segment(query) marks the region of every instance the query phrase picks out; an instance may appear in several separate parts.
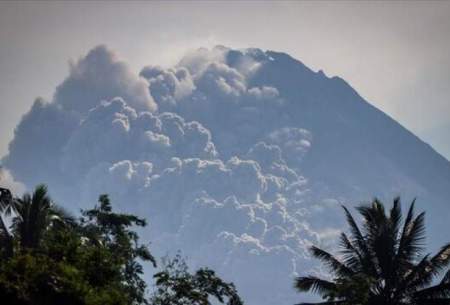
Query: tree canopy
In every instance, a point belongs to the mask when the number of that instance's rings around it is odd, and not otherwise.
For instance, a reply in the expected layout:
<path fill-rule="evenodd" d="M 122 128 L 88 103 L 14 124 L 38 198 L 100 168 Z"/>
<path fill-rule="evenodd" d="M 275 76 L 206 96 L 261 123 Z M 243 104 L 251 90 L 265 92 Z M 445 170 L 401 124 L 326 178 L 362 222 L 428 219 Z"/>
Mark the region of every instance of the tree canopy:
<path fill-rule="evenodd" d="M 299 292 L 311 291 L 321 295 L 326 301 L 315 304 L 388 305 L 400 305 L 404 304 L 423 305 L 437 305 L 450 304 L 450 272 L 447 272 L 438 282 L 436 278 L 440 273 L 446 272 L 450 261 L 450 244 L 445 245 L 434 255 L 429 254 L 423 255 L 425 234 L 424 211 L 416 216 L 414 212 L 414 202 L 412 202 L 403 222 L 400 204 L 400 199 L 396 198 L 391 209 L 387 212 L 382 202 L 376 199 L 369 205 L 364 205 L 357 208 L 363 219 L 361 229 L 347 208 L 343 207 L 350 230 L 350 235 L 342 233 L 340 239 L 340 256 L 336 257 L 326 251 L 314 246 L 310 248 L 312 255 L 324 263 L 330 270 L 332 275 L 330 279 L 324 279 L 313 276 L 298 277 L 295 282 L 295 286 Z"/>
<path fill-rule="evenodd" d="M 147 245 L 141 244 L 135 227 L 146 227 L 146 220 L 134 215 L 114 212 L 107 195 L 100 195 L 98 204 L 94 208 L 82 211 L 80 217 L 76 218 L 66 211 L 52 202 L 44 185 L 38 185 L 32 194 L 26 194 L 19 198 L 14 198 L 8 190 L 0 189 L 0 300 L 10 305 L 113 305 L 170 304 L 158 302 L 164 300 L 163 296 L 149 298 L 147 285 L 143 278 L 143 263 L 149 262 L 156 268 L 156 262 Z M 224 282 L 210 269 L 201 269 L 192 275 L 186 271 L 183 275 L 189 285 L 182 290 L 187 297 L 185 304 L 205 304 L 211 294 L 220 302 L 224 302 L 225 298 L 231 298 L 230 305 L 238 305 L 242 304 L 233 284 Z M 166 269 L 155 275 L 158 291 L 162 289 L 179 291 L 181 278 L 174 278 Z"/>
<path fill-rule="evenodd" d="M 211 305 L 213 300 L 230 305 L 242 305 L 243 303 L 238 294 L 236 289 L 232 283 L 226 283 L 217 276 L 214 271 L 208 268 L 201 268 L 194 273 L 190 273 L 186 264 L 179 254 L 172 259 L 166 259 L 164 262 L 164 269 L 154 275 L 156 282 L 156 289 L 151 299 L 151 303 L 155 305 Z"/>

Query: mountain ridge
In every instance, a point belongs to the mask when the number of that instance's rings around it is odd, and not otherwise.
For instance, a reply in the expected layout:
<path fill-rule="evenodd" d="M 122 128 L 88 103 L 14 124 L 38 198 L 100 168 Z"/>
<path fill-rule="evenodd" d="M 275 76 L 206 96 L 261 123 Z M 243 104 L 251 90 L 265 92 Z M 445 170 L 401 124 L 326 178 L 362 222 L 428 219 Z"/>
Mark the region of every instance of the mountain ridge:
<path fill-rule="evenodd" d="M 37 100 L 18 126 L 8 154 L 2 161 L 15 177 L 29 187 L 42 182 L 47 183 L 57 201 L 68 202 L 69 208 L 76 209 L 84 207 L 102 193 L 109 193 L 114 203 L 149 219 L 151 226 L 147 236 L 156 254 L 164 255 L 182 249 L 193 266 L 209 265 L 240 288 L 249 304 L 293 303 L 298 298 L 292 288 L 292 277 L 309 271 L 321 273 L 308 254 L 308 245 L 317 244 L 332 248 L 343 223 L 339 204 L 353 205 L 377 196 L 386 201 L 400 194 L 407 202 L 418 195 L 419 209 L 425 209 L 431 218 L 432 246 L 442 244 L 442 229 L 446 224 L 447 200 L 450 196 L 450 162 L 393 119 L 366 101 L 344 80 L 317 72 L 285 53 L 255 49 L 235 50 L 221 46 L 211 49 L 200 49 L 190 52 L 174 67 L 166 69 L 155 66 L 145 66 L 136 76 L 124 61 L 105 46 L 99 46 L 75 63 L 66 79 L 57 87 L 52 101 Z"/>

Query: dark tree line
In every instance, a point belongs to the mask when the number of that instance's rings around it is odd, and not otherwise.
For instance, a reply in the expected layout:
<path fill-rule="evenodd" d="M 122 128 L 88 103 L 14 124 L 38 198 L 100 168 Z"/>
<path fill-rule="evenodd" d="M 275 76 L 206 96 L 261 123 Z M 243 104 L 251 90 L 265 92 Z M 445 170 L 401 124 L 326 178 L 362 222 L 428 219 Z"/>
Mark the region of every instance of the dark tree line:
<path fill-rule="evenodd" d="M 424 240 L 425 236 L 424 211 L 416 216 L 414 212 L 414 201 L 411 205 L 403 221 L 400 206 L 400 199 L 396 197 L 391 208 L 388 212 L 380 201 L 374 200 L 371 205 L 361 206 L 357 208 L 363 219 L 361 229 L 351 214 L 344 206 L 344 210 L 350 230 L 350 235 L 342 233 L 340 239 L 340 254 L 339 258 L 317 247 L 311 247 L 311 254 L 324 263 L 331 271 L 330 279 L 323 279 L 313 276 L 300 277 L 296 279 L 295 286 L 299 292 L 311 291 L 319 294 L 323 297 L 324 302 L 314 304 L 379 305 L 450 305 L 450 272 L 448 268 L 450 261 L 450 244 L 445 245 L 434 255 L 428 254 L 424 255 Z M 444 275 L 439 279 L 440 274 Z"/>
<path fill-rule="evenodd" d="M 139 237 L 134 228 L 146 226 L 146 221 L 134 215 L 114 212 L 108 196 L 100 195 L 98 204 L 91 209 L 82 211 L 78 219 L 51 201 L 45 186 L 40 185 L 31 193 L 16 199 L 7 189 L 0 188 L 0 303 L 11 305 L 141 305 L 209 305 L 219 303 L 230 305 L 243 305 L 234 285 L 223 281 L 212 269 L 202 268 L 191 273 L 180 255 L 163 260 L 162 268 L 154 274 L 155 286 L 151 294 L 143 277 L 143 265 L 148 263 L 156 267 L 157 261 L 150 252 L 148 246 L 139 242 Z M 330 276 L 326 279 L 313 276 L 298 277 L 295 281 L 295 287 L 300 292 L 315 292 L 322 296 L 323 302 L 301 304 L 356 305 L 450 305 L 450 244 L 444 245 L 438 253 L 423 255 L 425 234 L 424 213 L 414 214 L 414 201 L 403 218 L 401 210 L 399 197 L 388 211 L 379 200 L 357 208 L 362 217 L 362 225 L 358 224 L 350 212 L 344 207 L 350 234 L 340 233 L 340 255 L 336 256 L 315 246 L 311 248 L 312 255 L 324 263 L 330 270 Z"/>
<path fill-rule="evenodd" d="M 0 303 L 11 305 L 123 305 L 152 304 L 209 305 L 213 300 L 231 305 L 241 305 L 242 303 L 233 284 L 222 281 L 211 269 L 203 268 L 191 274 L 181 258 L 177 257 L 161 271 L 155 274 L 156 284 L 153 294 L 149 294 L 147 286 L 143 278 L 143 264 L 149 263 L 156 267 L 156 261 L 146 245 L 140 243 L 138 234 L 132 228 L 146 226 L 145 220 L 134 215 L 117 213 L 113 211 L 109 198 L 105 195 L 100 196 L 98 205 L 91 209 L 82 211 L 80 218 L 76 218 L 52 202 L 45 186 L 39 185 L 32 194 L 27 194 L 15 199 L 7 189 L 0 189 Z"/>

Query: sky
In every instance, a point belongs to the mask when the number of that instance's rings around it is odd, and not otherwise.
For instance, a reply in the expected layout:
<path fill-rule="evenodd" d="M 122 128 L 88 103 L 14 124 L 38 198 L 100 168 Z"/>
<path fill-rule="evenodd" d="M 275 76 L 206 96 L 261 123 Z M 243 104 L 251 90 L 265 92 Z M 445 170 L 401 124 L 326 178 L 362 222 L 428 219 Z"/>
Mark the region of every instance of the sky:
<path fill-rule="evenodd" d="M 68 74 L 70 60 L 75 61 L 97 45 L 106 44 L 128 62 L 136 74 L 143 66 L 151 64 L 166 67 L 175 64 L 187 50 L 200 47 L 210 47 L 219 44 L 235 48 L 255 47 L 285 52 L 300 60 L 315 71 L 322 70 L 329 76 L 340 76 L 348 82 L 368 101 L 398 121 L 450 160 L 450 58 L 448 54 L 450 47 L 450 2 L 439 1 L 357 2 L 305 2 L 259 2 L 255 1 L 243 2 L 176 2 L 51 2 L 0 2 L 0 156 L 5 155 L 15 127 L 23 114 L 27 112 L 37 96 L 51 100 L 56 87 Z"/>

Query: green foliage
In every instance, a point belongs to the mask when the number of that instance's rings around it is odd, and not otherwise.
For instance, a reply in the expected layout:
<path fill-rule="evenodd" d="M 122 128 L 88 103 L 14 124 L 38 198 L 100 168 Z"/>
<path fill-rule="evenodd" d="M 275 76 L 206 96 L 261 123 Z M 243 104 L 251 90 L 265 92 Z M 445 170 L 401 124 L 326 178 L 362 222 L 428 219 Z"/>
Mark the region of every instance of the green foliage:
<path fill-rule="evenodd" d="M 344 300 L 349 304 L 356 305 L 361 305 L 368 304 L 370 297 L 370 292 L 371 286 L 375 284 L 375 279 L 368 277 L 362 273 L 358 273 L 346 278 L 340 278 L 336 279 L 336 290 L 326 298 L 333 300 L 337 299 Z"/>
<path fill-rule="evenodd" d="M 7 197 L 0 206 L 2 214 L 0 230 L 0 252 L 2 256 L 0 263 L 0 299 L 8 304 L 41 305 L 55 304 L 120 305 L 148 304 L 146 297 L 146 285 L 141 276 L 144 271 L 140 262 L 149 261 L 155 265 L 155 260 L 146 246 L 139 243 L 138 235 L 132 228 L 138 226 L 142 227 L 146 225 L 145 221 L 133 215 L 114 213 L 107 195 L 100 196 L 99 205 L 90 210 L 82 211 L 82 216 L 78 221 L 51 202 L 44 185 L 37 187 L 32 195 L 26 194 L 21 198 Z M 5 219 L 10 216 L 11 228 L 7 227 Z"/>
<path fill-rule="evenodd" d="M 11 305 L 132 305 L 149 304 L 146 284 L 142 278 L 143 270 L 142 262 L 150 262 L 156 268 L 156 261 L 146 245 L 139 243 L 139 236 L 132 228 L 146 226 L 145 220 L 133 215 L 114 212 L 107 194 L 99 197 L 99 204 L 92 209 L 82 211 L 80 219 L 76 219 L 59 207 L 53 204 L 44 185 L 39 185 L 32 194 L 26 194 L 21 198 L 13 198 L 8 190 L 0 189 L 0 303 Z M 209 297 L 212 296 L 222 303 L 226 300 L 229 305 L 242 305 L 233 284 L 222 282 L 211 269 L 200 269 L 193 275 L 188 272 L 185 264 L 178 257 L 169 263 L 164 271 L 156 274 L 158 292 L 150 300 L 152 304 L 190 304 L 209 305 Z"/>
<path fill-rule="evenodd" d="M 411 205 L 403 223 L 399 198 L 395 198 L 392 209 L 386 211 L 383 204 L 375 199 L 370 206 L 361 206 L 357 208 L 363 219 L 362 229 L 360 229 L 350 212 L 344 207 L 345 212 L 350 229 L 350 237 L 342 232 L 341 239 L 341 259 L 337 259 L 329 253 L 316 247 L 311 248 L 312 255 L 322 261 L 331 271 L 333 280 L 329 281 L 310 276 L 296 278 L 295 286 L 299 292 L 310 291 L 320 294 L 327 301 L 320 304 L 377 305 L 399 305 L 408 304 L 417 305 L 450 304 L 450 271 L 445 275 L 439 283 L 435 284 L 435 277 L 447 268 L 450 263 L 450 244 L 445 245 L 438 253 L 433 256 L 427 255 L 421 258 L 424 247 L 425 228 L 424 223 L 424 212 L 414 217 L 414 201 Z"/>
<path fill-rule="evenodd" d="M 156 289 L 151 299 L 151 303 L 155 305 L 211 305 L 211 298 L 221 303 L 225 303 L 229 305 L 241 305 L 243 304 L 233 284 L 224 282 L 211 270 L 207 268 L 203 268 L 198 270 L 193 274 L 188 271 L 188 267 L 179 254 L 175 258 L 166 260 L 164 266 L 164 270 L 154 275 L 156 282 Z"/>
<path fill-rule="evenodd" d="M 105 195 L 101 195 L 99 201 L 100 205 L 91 210 L 84 211 L 81 223 L 86 240 L 83 247 L 85 250 L 84 269 L 93 271 L 89 275 L 91 281 L 99 286 L 107 285 L 112 279 L 122 283 L 122 287 L 125 293 L 129 298 L 132 304 L 146 304 L 145 295 L 146 284 L 140 277 L 143 273 L 143 268 L 137 261 L 150 261 L 156 268 L 156 261 L 149 251 L 147 246 L 139 244 L 137 233 L 128 228 L 134 226 L 145 227 L 146 221 L 133 215 L 113 213 L 109 198 Z"/>

